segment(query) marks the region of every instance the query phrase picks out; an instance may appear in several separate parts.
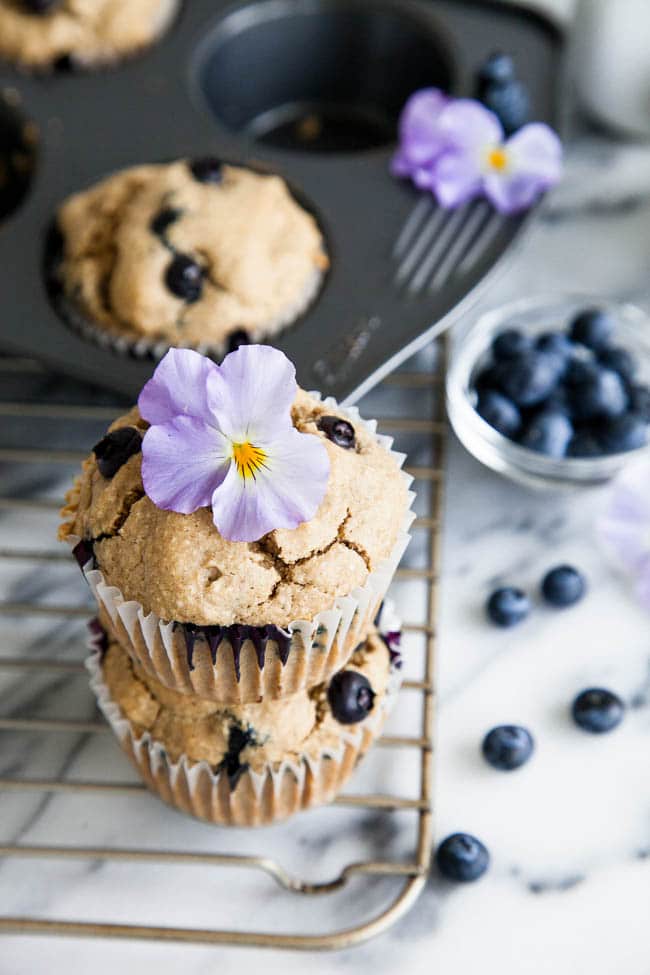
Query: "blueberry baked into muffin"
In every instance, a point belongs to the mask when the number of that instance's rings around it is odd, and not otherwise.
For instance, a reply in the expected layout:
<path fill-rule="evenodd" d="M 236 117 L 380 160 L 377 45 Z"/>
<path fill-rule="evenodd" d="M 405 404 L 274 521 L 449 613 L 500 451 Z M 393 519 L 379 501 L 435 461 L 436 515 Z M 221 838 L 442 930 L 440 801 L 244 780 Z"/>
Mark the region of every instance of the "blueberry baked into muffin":
<path fill-rule="evenodd" d="M 86 326 L 140 350 L 158 345 L 209 348 L 222 351 L 275 334 L 305 311 L 317 292 L 328 263 L 321 234 L 314 218 L 297 203 L 280 177 L 206 158 L 155 165 L 145 165 L 121 171 L 62 203 L 57 216 L 61 252 L 57 272 L 58 284 L 69 306 L 82 314 Z"/>
<path fill-rule="evenodd" d="M 141 395 L 138 407 L 117 420 L 84 463 L 81 475 L 68 495 L 60 535 L 75 544 L 75 554 L 99 603 L 101 622 L 147 674 L 171 689 L 224 703 L 243 704 L 282 697 L 331 678 L 367 635 L 408 540 L 407 529 L 411 522 L 409 478 L 400 468 L 404 459 L 355 412 L 297 389 L 291 364 L 278 350 L 250 344 L 227 356 L 221 366 L 190 350 L 170 349 Z"/>
<path fill-rule="evenodd" d="M 22 68 L 42 70 L 63 65 L 89 67 L 115 61 L 133 54 L 155 42 L 170 24 L 179 6 L 179 0 L 0 0 L 0 57 L 13 62 Z"/>
<path fill-rule="evenodd" d="M 400 636 L 395 631 L 382 638 L 374 629 L 356 649 L 346 667 L 330 680 L 285 698 L 246 705 L 228 706 L 170 690 L 151 677 L 96 625 L 95 649 L 87 663 L 97 700 L 129 758 L 133 761 L 148 787 L 168 802 L 186 812 L 218 824 L 243 826 L 260 825 L 283 819 L 300 810 L 331 801 L 349 777 L 356 763 L 380 732 L 397 689 L 400 660 L 394 647 Z"/>

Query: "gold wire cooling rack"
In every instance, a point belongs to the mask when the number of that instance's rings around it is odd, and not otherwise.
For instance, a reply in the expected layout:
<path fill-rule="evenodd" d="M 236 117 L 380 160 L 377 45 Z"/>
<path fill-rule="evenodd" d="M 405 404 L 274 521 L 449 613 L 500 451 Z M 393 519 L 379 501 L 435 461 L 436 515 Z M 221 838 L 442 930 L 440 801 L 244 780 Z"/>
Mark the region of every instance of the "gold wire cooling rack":
<path fill-rule="evenodd" d="M 420 678 L 403 681 L 402 705 L 409 694 L 420 698 L 419 735 L 384 735 L 377 744 L 382 748 L 415 750 L 420 781 L 413 799 L 389 791 L 342 795 L 334 804 L 390 815 L 402 811 L 416 818 L 413 848 L 401 858 L 361 859 L 347 863 L 333 880 L 318 884 L 299 877 L 270 856 L 173 849 L 120 848 L 106 845 L 86 846 L 13 842 L 0 844 L 0 858 L 36 858 L 46 861 L 108 861 L 135 864 L 143 871 L 168 866 L 236 867 L 265 873 L 281 887 L 299 897 L 342 891 L 353 878 L 392 878 L 398 889 L 391 902 L 358 924 L 328 933 L 280 932 L 158 925 L 24 916 L 0 916 L 0 932 L 93 937 L 293 949 L 338 949 L 357 944 L 385 931 L 409 910 L 423 889 L 429 867 L 432 839 L 432 756 L 434 732 L 434 671 L 437 582 L 446 431 L 442 377 L 443 353 L 441 345 L 418 371 L 400 371 L 387 378 L 383 385 L 409 390 L 412 398 L 432 404 L 429 417 L 380 419 L 379 430 L 396 437 L 398 450 L 402 434 L 417 442 L 416 459 L 424 446 L 432 461 L 423 466 L 406 466 L 429 500 L 413 529 L 425 533 L 425 564 L 420 568 L 400 568 L 397 578 L 422 580 L 427 588 L 423 618 L 405 621 L 404 632 L 420 634 L 424 651 Z M 82 802 L 91 794 L 102 795 L 106 803 L 143 794 L 144 785 L 65 778 L 2 774 L 0 778 L 0 790 L 26 791 L 42 795 L 73 794 Z M 14 398 L 0 402 L 0 425 L 6 433 L 19 418 L 41 423 L 87 419 L 109 421 L 120 411 L 120 405 L 54 402 L 23 402 Z M 4 445 L 0 446 L 0 470 L 11 470 L 11 465 L 47 465 L 54 482 L 63 465 L 77 463 L 87 451 L 40 446 Z M 0 732 L 28 735 L 33 732 L 95 735 L 107 730 L 99 716 L 89 722 L 63 718 L 0 716 Z M 81 644 L 75 661 L 32 655 L 0 656 L 0 672 L 32 675 L 47 672 L 59 675 L 84 672 Z M 5 598 L 0 604 L 0 617 L 16 621 L 23 617 L 88 617 L 93 611 L 87 606 L 63 605 L 35 600 L 17 601 Z M 62 500 L 47 493 L 47 485 L 42 497 L 0 495 L 0 529 L 8 513 L 21 514 L 34 510 L 54 513 Z M 56 562 L 70 556 L 50 549 L 28 549 L 1 539 L 0 570 L 7 561 Z M 0 357 L 0 373 L 25 377 L 42 369 L 32 360 Z M 227 831 L 222 833 L 226 847 L 231 846 Z"/>

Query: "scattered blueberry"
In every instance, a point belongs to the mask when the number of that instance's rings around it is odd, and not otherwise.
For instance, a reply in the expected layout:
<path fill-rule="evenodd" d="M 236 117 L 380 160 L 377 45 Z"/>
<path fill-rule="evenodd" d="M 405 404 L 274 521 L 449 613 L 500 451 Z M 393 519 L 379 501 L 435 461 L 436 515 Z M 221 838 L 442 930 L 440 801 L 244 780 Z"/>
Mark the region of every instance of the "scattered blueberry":
<path fill-rule="evenodd" d="M 482 752 L 487 762 L 496 769 L 507 771 L 516 769 L 526 763 L 531 756 L 534 749 L 534 740 L 529 731 L 523 727 L 514 725 L 502 725 L 494 728 L 486 734 L 482 744 Z"/>
<path fill-rule="evenodd" d="M 95 445 L 93 449 L 96 459 L 98 470 L 105 478 L 112 478 L 131 456 L 140 452 L 142 448 L 142 439 L 138 429 L 131 427 L 122 427 L 111 432 Z"/>
<path fill-rule="evenodd" d="M 492 352 L 495 360 L 511 359 L 530 351 L 533 346 L 531 339 L 516 329 L 508 329 L 496 335 L 492 343 Z"/>
<path fill-rule="evenodd" d="M 489 865 L 490 859 L 488 851 L 482 842 L 472 835 L 465 833 L 456 833 L 449 836 L 440 843 L 436 852 L 435 858 L 438 869 L 443 876 L 451 880 L 462 882 L 470 882 L 479 879 L 485 872 Z"/>
<path fill-rule="evenodd" d="M 479 90 L 491 84 L 503 85 L 515 79 L 515 68 L 513 60 L 511 56 L 505 53 L 496 51 L 492 53 L 480 66 L 477 75 L 479 94 L 483 93 Z"/>
<path fill-rule="evenodd" d="M 634 356 L 625 348 L 614 346 L 608 346 L 601 351 L 598 355 L 598 360 L 602 366 L 617 373 L 628 384 L 632 383 L 638 368 L 638 364 Z"/>
<path fill-rule="evenodd" d="M 602 455 L 602 448 L 597 438 L 594 433 L 588 430 L 582 430 L 576 432 L 570 443 L 567 451 L 567 455 L 574 458 L 592 458 Z"/>
<path fill-rule="evenodd" d="M 623 381 L 617 373 L 605 368 L 597 368 L 582 380 L 573 383 L 571 395 L 573 414 L 577 419 L 587 420 L 599 417 L 616 417 L 624 413 L 628 406 L 628 397 Z"/>
<path fill-rule="evenodd" d="M 509 360 L 497 363 L 499 389 L 519 406 L 532 406 L 540 403 L 551 394 L 557 384 L 559 377 L 557 364 L 551 356 L 536 352 L 531 352 Z"/>
<path fill-rule="evenodd" d="M 328 700 L 334 717 L 340 724 L 352 724 L 364 720 L 373 707 L 375 694 L 367 678 L 361 673 L 351 670 L 342 670 L 332 678 L 328 690 Z"/>
<path fill-rule="evenodd" d="M 60 4 L 61 0 L 20 0 L 22 7 L 29 13 L 40 15 L 48 14 L 54 10 L 54 8 Z"/>
<path fill-rule="evenodd" d="M 609 343 L 615 328 L 615 323 L 611 314 L 605 310 L 594 308 L 583 310 L 573 319 L 570 325 L 570 335 L 572 340 L 588 347 L 597 352 L 605 348 Z"/>
<path fill-rule="evenodd" d="M 515 132 L 528 122 L 530 115 L 530 100 L 527 88 L 523 83 L 517 80 L 512 80 L 504 84 L 491 84 L 486 86 L 481 99 L 487 108 L 491 110 L 500 120 L 506 135 L 510 135 Z"/>
<path fill-rule="evenodd" d="M 641 384 L 631 385 L 629 392 L 629 410 L 642 418 L 646 423 L 650 423 L 650 387 Z"/>
<path fill-rule="evenodd" d="M 586 583 L 582 574 L 576 569 L 568 565 L 562 565 L 552 569 L 544 576 L 541 586 L 542 594 L 547 603 L 555 607 L 562 608 L 573 605 L 582 598 L 586 590 Z"/>
<path fill-rule="evenodd" d="M 547 409 L 545 407 L 530 420 L 519 440 L 520 444 L 529 449 L 553 458 L 560 458 L 564 457 L 573 436 L 573 426 L 566 413 L 556 409 Z"/>
<path fill-rule="evenodd" d="M 228 352 L 236 351 L 238 348 L 244 345 L 250 344 L 250 338 L 247 332 L 242 328 L 231 333 L 228 337 Z"/>
<path fill-rule="evenodd" d="M 221 182 L 223 176 L 222 165 L 221 161 L 217 158 L 213 157 L 207 157 L 190 161 L 189 166 L 190 170 L 195 179 L 200 182 L 216 184 Z"/>
<path fill-rule="evenodd" d="M 501 627 L 511 627 L 521 622 L 528 616 L 531 607 L 529 597 L 522 591 L 513 587 L 503 587 L 492 593 L 487 601 L 486 608 L 488 617 L 496 624 Z"/>
<path fill-rule="evenodd" d="M 648 425 L 641 417 L 633 413 L 624 413 L 626 414 L 604 420 L 599 429 L 598 438 L 602 451 L 608 454 L 634 450 L 646 446 L 648 439 Z"/>
<path fill-rule="evenodd" d="M 354 428 L 349 422 L 339 417 L 333 416 L 325 415 L 318 418 L 317 425 L 318 429 L 325 433 L 328 438 L 336 445 L 346 449 L 351 449 L 355 447 L 356 442 Z"/>
<path fill-rule="evenodd" d="M 609 732 L 619 725 L 623 717 L 625 708 L 621 699 L 611 691 L 601 688 L 590 688 L 583 691 L 574 699 L 571 710 L 573 718 L 577 725 L 586 731 L 597 734 Z"/>
<path fill-rule="evenodd" d="M 177 254 L 169 264 L 165 274 L 165 281 L 170 291 L 178 297 L 189 303 L 194 303 L 201 297 L 205 271 L 194 259 L 182 254 Z"/>
<path fill-rule="evenodd" d="M 168 207 L 160 211 L 152 220 L 150 224 L 150 230 L 157 236 L 163 238 L 171 225 L 178 220 L 182 213 L 182 210 L 176 208 Z"/>
<path fill-rule="evenodd" d="M 498 392 L 491 390 L 487 390 L 479 395 L 477 411 L 490 426 L 505 436 L 511 438 L 515 437 L 521 426 L 521 415 L 514 403 Z"/>

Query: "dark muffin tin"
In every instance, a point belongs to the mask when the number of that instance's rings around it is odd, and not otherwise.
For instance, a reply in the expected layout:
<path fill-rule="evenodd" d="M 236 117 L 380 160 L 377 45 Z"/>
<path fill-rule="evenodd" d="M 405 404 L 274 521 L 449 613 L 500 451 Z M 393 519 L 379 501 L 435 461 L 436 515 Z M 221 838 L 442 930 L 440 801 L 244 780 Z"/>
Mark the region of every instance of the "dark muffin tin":
<path fill-rule="evenodd" d="M 34 175 L 23 202 L 0 226 L 1 345 L 4 350 L 37 356 L 52 368 L 135 395 L 154 368 L 154 362 L 105 350 L 74 331 L 55 310 L 48 295 L 43 267 L 46 235 L 60 201 L 118 169 L 142 163 L 210 155 L 269 168 L 284 176 L 321 222 L 332 263 L 322 291 L 306 314 L 273 342 L 295 361 L 301 385 L 352 400 L 451 322 L 515 239 L 529 216 L 503 219 L 478 202 L 450 215 L 388 173 L 397 119 L 407 95 L 419 88 L 435 84 L 457 95 L 472 95 L 475 68 L 496 48 L 513 53 L 519 75 L 530 90 L 534 118 L 558 125 L 561 37 L 556 27 L 540 15 L 497 3 L 446 0 L 266 0 L 234 6 L 214 0 L 188 0 L 166 37 L 139 57 L 94 73 L 60 72 L 33 78 L 2 65 L 0 85 L 41 132 Z"/>

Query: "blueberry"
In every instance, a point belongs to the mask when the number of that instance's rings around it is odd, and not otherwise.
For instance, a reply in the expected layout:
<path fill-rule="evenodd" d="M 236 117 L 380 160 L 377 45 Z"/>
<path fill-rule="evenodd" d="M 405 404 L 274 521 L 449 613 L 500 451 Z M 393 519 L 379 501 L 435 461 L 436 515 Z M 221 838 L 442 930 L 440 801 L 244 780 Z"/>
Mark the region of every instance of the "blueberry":
<path fill-rule="evenodd" d="M 204 183 L 208 183 L 215 184 L 220 183 L 223 177 L 222 163 L 217 157 L 204 157 L 190 162 L 189 167 L 192 174 L 197 181 Z"/>
<path fill-rule="evenodd" d="M 584 310 L 574 317 L 569 326 L 571 339 L 598 352 L 608 344 L 615 330 L 615 322 L 611 314 L 603 309 L 593 308 Z"/>
<path fill-rule="evenodd" d="M 636 359 L 627 349 L 616 346 L 608 346 L 601 351 L 598 356 L 598 360 L 602 366 L 619 374 L 626 383 L 632 383 L 638 368 L 638 363 Z"/>
<path fill-rule="evenodd" d="M 542 594 L 547 603 L 558 608 L 568 607 L 576 603 L 584 596 L 586 589 L 586 583 L 582 574 L 576 569 L 568 565 L 560 565 L 547 572 L 542 581 L 541 588 Z"/>
<path fill-rule="evenodd" d="M 514 770 L 526 763 L 531 756 L 534 748 L 534 739 L 528 730 L 520 726 L 512 725 L 502 725 L 494 728 L 486 734 L 482 744 L 482 752 L 487 762 L 496 769 L 507 771 Z"/>
<path fill-rule="evenodd" d="M 20 0 L 21 5 L 28 13 L 42 15 L 52 12 L 56 7 L 60 5 L 61 0 Z"/>
<path fill-rule="evenodd" d="M 596 435 L 592 431 L 585 429 L 575 433 L 569 445 L 567 452 L 568 456 L 576 458 L 588 458 L 602 455 L 602 449 Z"/>
<path fill-rule="evenodd" d="M 497 334 L 492 343 L 492 352 L 494 357 L 497 361 L 505 359 L 511 359 L 523 354 L 531 350 L 533 346 L 531 339 L 516 329 L 509 329 Z"/>
<path fill-rule="evenodd" d="M 630 451 L 643 447 L 647 444 L 648 436 L 648 428 L 646 422 L 636 414 L 626 413 L 621 416 L 613 417 L 603 421 L 600 427 L 598 438 L 603 451 L 609 454 Z"/>
<path fill-rule="evenodd" d="M 205 272 L 203 268 L 193 259 L 183 254 L 177 254 L 169 264 L 165 274 L 165 282 L 171 292 L 188 303 L 194 303 L 201 297 Z"/>
<path fill-rule="evenodd" d="M 182 210 L 176 208 L 168 207 L 158 212 L 151 221 L 150 226 L 151 232 L 157 236 L 163 238 L 169 228 L 182 214 Z"/>
<path fill-rule="evenodd" d="M 530 99 L 526 86 L 521 82 L 514 79 L 504 84 L 490 84 L 485 87 L 481 99 L 487 108 L 491 110 L 500 120 L 506 135 L 510 135 L 527 123 L 530 115 Z"/>
<path fill-rule="evenodd" d="M 373 707 L 375 695 L 370 683 L 364 675 L 356 671 L 350 670 L 342 670 L 332 678 L 328 690 L 328 699 L 333 716 L 340 724 L 351 724 L 363 721 Z"/>
<path fill-rule="evenodd" d="M 228 352 L 236 351 L 238 348 L 244 345 L 250 344 L 250 338 L 247 332 L 242 328 L 231 333 L 228 337 Z"/>
<path fill-rule="evenodd" d="M 595 379 L 600 371 L 600 367 L 589 353 L 587 358 L 576 355 L 570 359 L 566 372 L 565 379 L 568 386 L 575 386 L 581 383 Z"/>
<path fill-rule="evenodd" d="M 545 412 L 556 412 L 561 413 L 570 418 L 572 417 L 572 408 L 571 399 L 567 387 L 563 384 L 557 386 L 548 398 L 542 403 L 540 408 Z"/>
<path fill-rule="evenodd" d="M 629 409 L 647 423 L 650 423 L 650 387 L 636 383 L 629 388 Z"/>
<path fill-rule="evenodd" d="M 577 725 L 586 731 L 598 734 L 609 732 L 619 725 L 624 715 L 624 705 L 621 699 L 611 691 L 601 688 L 590 688 L 583 691 L 574 699 L 571 710 L 573 718 Z"/>
<path fill-rule="evenodd" d="M 523 433 L 519 439 L 519 443 L 526 448 L 553 458 L 560 458 L 565 456 L 573 434 L 573 426 L 566 413 L 556 409 L 548 409 L 544 408 L 529 421 Z"/>
<path fill-rule="evenodd" d="M 318 418 L 317 423 L 318 429 L 325 433 L 328 439 L 338 446 L 347 449 L 351 449 L 355 447 L 356 442 L 354 428 L 348 421 L 336 416 L 325 415 Z"/>
<path fill-rule="evenodd" d="M 498 384 L 501 391 L 519 406 L 532 406 L 541 402 L 549 396 L 557 384 L 559 377 L 557 364 L 553 358 L 542 353 L 530 352 L 506 361 L 499 362 L 497 366 Z"/>
<path fill-rule="evenodd" d="M 573 343 L 569 340 L 567 336 L 560 332 L 548 332 L 540 335 L 536 342 L 536 348 L 537 350 L 550 356 L 556 361 L 558 369 L 561 374 L 565 372 L 571 360 L 574 349 Z"/>
<path fill-rule="evenodd" d="M 486 610 L 488 617 L 497 625 L 504 628 L 511 627 L 521 622 L 528 616 L 531 607 L 529 597 L 522 591 L 513 587 L 503 587 L 493 592 L 487 601 Z"/>
<path fill-rule="evenodd" d="M 609 369 L 595 367 L 583 380 L 573 381 L 571 395 L 573 414 L 578 420 L 587 420 L 599 417 L 616 417 L 624 413 L 628 406 L 628 397 L 623 381 L 617 373 Z"/>
<path fill-rule="evenodd" d="M 443 876 L 451 880 L 462 882 L 470 882 L 479 879 L 485 872 L 489 865 L 490 859 L 488 851 L 482 842 L 472 835 L 465 833 L 456 833 L 449 836 L 440 843 L 436 852 L 435 859 L 438 869 Z"/>
<path fill-rule="evenodd" d="M 500 373 L 497 365 L 493 364 L 480 370 L 474 378 L 473 383 L 474 389 L 479 393 L 485 390 L 493 390 L 498 386 Z"/>
<path fill-rule="evenodd" d="M 492 84 L 503 85 L 515 79 L 515 69 L 512 57 L 507 54 L 500 52 L 493 52 L 480 66 L 477 74 L 479 98 L 481 96 L 486 86 Z"/>
<path fill-rule="evenodd" d="M 112 478 L 130 457 L 140 452 L 142 445 L 142 439 L 138 429 L 131 427 L 123 427 L 115 430 L 106 435 L 93 449 L 96 459 L 98 470 L 105 478 Z"/>
<path fill-rule="evenodd" d="M 480 394 L 477 407 L 477 412 L 493 428 L 506 437 L 513 438 L 517 433 L 521 425 L 521 415 L 515 404 L 498 392 L 491 390 L 487 390 Z"/>

